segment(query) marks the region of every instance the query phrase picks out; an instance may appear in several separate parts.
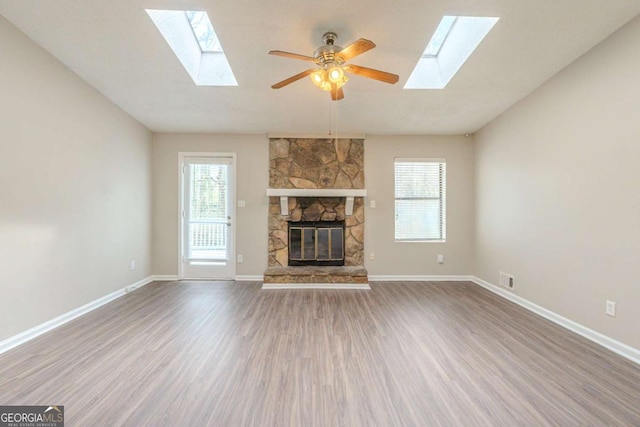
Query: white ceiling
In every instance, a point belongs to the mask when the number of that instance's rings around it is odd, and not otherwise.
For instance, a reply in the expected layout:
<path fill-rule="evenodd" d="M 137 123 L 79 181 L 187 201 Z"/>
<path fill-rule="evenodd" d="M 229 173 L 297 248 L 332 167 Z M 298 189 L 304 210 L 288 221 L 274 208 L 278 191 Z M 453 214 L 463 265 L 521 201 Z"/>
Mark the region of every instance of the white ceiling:
<path fill-rule="evenodd" d="M 401 0 L 312 1 L 290 0 L 197 0 L 179 1 L 157 0 L 0 0 L 0 13 L 50 53 L 151 130 L 160 132 L 303 133 L 326 133 L 332 128 L 340 133 L 403 134 L 459 134 L 475 132 L 578 57 L 640 13 L 640 0 Z M 234 87 L 197 87 L 192 81 L 146 13 L 145 9 L 207 10 L 240 86 Z M 403 90 L 405 83 L 440 20 L 443 15 L 498 16 L 500 20 L 444 90 Z M 396 86 L 354 76 L 344 87 L 345 99 L 335 103 L 306 78 L 276 91 L 270 85 L 310 67 L 308 63 L 266 54 L 275 49 L 310 55 L 322 42 L 322 34 L 330 29 L 339 35 L 338 44 L 344 46 L 361 37 L 374 41 L 378 46 L 350 62 L 401 75 Z"/>

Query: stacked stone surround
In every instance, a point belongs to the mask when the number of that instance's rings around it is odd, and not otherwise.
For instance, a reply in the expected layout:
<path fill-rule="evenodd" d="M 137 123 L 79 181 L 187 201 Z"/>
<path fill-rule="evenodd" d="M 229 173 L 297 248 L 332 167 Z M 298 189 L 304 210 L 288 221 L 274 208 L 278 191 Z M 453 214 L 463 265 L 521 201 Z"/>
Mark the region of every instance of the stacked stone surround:
<path fill-rule="evenodd" d="M 274 283 L 288 282 L 297 283 L 366 283 L 367 279 L 364 267 L 364 200 L 359 197 L 355 197 L 353 215 L 345 216 L 345 199 L 337 197 L 310 198 L 306 197 L 289 197 L 289 216 L 281 215 L 279 197 L 270 197 L 268 219 L 269 234 L 268 257 L 268 269 L 265 273 L 265 282 Z M 269 174 L 269 187 L 279 189 L 287 188 L 296 189 L 364 189 L 364 139 L 324 139 L 272 138 L 269 142 L 270 163 Z M 288 223 L 302 221 L 333 221 L 345 220 L 345 268 L 335 267 L 319 267 L 312 269 L 301 267 L 288 267 Z"/>
<path fill-rule="evenodd" d="M 269 188 L 331 189 L 364 189 L 364 140 L 360 139 L 295 139 L 270 139 L 269 149 L 270 155 Z"/>

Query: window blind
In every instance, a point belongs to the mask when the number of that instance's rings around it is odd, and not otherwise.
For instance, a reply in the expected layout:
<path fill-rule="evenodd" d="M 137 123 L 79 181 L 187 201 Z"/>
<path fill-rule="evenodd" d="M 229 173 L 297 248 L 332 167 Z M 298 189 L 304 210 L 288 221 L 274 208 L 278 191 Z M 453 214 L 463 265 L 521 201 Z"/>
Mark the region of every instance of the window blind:
<path fill-rule="evenodd" d="M 395 159 L 395 241 L 445 241 L 446 225 L 446 205 L 445 201 L 446 187 L 446 163 L 444 159 Z"/>

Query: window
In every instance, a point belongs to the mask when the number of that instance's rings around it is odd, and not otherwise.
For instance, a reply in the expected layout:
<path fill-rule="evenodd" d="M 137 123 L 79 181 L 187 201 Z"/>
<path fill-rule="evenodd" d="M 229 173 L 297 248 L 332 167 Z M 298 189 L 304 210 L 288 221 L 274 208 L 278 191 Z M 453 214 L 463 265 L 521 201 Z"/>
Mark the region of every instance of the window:
<path fill-rule="evenodd" d="M 176 56 L 196 85 L 201 86 L 238 86 L 237 82 L 207 13 L 202 11 L 158 10 L 146 9 L 147 13 L 162 35 Z"/>
<path fill-rule="evenodd" d="M 423 57 L 437 57 L 438 53 L 439 53 L 457 18 L 456 16 L 444 16 L 442 19 L 435 32 L 423 53 Z"/>
<path fill-rule="evenodd" d="M 403 89 L 444 89 L 500 18 L 496 17 L 450 16 L 444 16 L 432 36 L 405 85 Z"/>
<path fill-rule="evenodd" d="M 218 40 L 212 25 L 206 12 L 198 11 L 186 11 L 185 13 L 202 52 L 222 52 L 222 48 Z"/>
<path fill-rule="evenodd" d="M 444 241 L 446 233 L 446 163 L 444 159 L 395 159 L 395 241 Z"/>

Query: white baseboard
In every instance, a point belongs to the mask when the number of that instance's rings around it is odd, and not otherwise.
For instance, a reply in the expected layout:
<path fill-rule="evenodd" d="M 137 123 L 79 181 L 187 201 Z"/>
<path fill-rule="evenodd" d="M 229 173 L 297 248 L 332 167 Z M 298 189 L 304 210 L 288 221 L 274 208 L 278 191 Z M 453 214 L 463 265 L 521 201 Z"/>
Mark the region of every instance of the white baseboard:
<path fill-rule="evenodd" d="M 191 279 L 185 278 L 181 279 L 176 275 L 154 275 L 150 277 L 155 281 L 168 281 L 191 280 L 222 280 L 220 279 Z M 233 280 L 238 281 L 263 281 L 263 275 L 236 275 Z M 224 280 L 229 280 L 228 278 Z"/>
<path fill-rule="evenodd" d="M 176 281 L 178 280 L 178 276 L 176 275 L 153 275 L 149 277 L 153 280 L 151 281 Z"/>
<path fill-rule="evenodd" d="M 370 288 L 369 283 L 264 283 L 261 289 L 348 289 L 369 290 Z"/>
<path fill-rule="evenodd" d="M 473 275 L 471 281 L 480 286 L 523 307 L 528 310 L 545 318 L 602 346 L 622 356 L 635 363 L 640 364 L 640 350 L 634 348 L 593 330 L 553 312 L 530 301 L 521 297 L 506 289 L 492 284 Z"/>
<path fill-rule="evenodd" d="M 368 275 L 369 281 L 472 281 L 474 276 L 466 275 Z"/>
<path fill-rule="evenodd" d="M 263 275 L 236 275 L 235 277 L 235 281 L 263 281 Z"/>
<path fill-rule="evenodd" d="M 143 279 L 95 300 L 34 327 L 19 334 L 0 342 L 0 354 L 5 352 L 37 337 L 81 316 L 124 295 L 144 286 L 154 281 L 154 276 L 149 276 Z"/>

